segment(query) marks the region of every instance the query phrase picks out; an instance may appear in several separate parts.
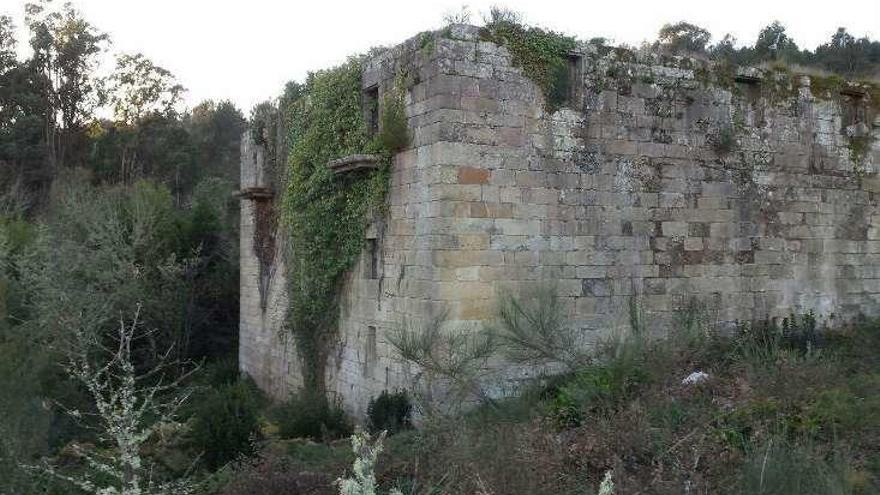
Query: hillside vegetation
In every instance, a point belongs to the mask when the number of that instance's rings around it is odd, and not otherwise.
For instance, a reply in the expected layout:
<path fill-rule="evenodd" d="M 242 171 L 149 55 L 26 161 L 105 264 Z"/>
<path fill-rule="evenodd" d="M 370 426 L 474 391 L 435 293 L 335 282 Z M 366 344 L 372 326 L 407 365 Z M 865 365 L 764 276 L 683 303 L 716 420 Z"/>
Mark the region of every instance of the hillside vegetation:
<path fill-rule="evenodd" d="M 580 348 L 577 331 L 566 326 L 552 289 L 520 298 L 501 297 L 497 327 L 480 332 L 440 332 L 442 321 L 423 329 L 403 328 L 390 338 L 402 357 L 423 370 L 425 379 L 448 393 L 443 401 L 419 388 L 387 391 L 371 400 L 365 435 L 324 392 L 322 367 L 335 334 L 338 286 L 360 253 L 368 214 L 381 214 L 393 154 L 408 145 L 404 99 L 412 74 L 400 73 L 383 101 L 382 131 L 373 135 L 363 120 L 360 77 L 364 56 L 286 86 L 283 96 L 254 108 L 249 130 L 268 153 L 281 201 L 277 219 L 298 249 L 293 255 L 290 327 L 301 348 L 307 387 L 279 403 L 270 402 L 239 369 L 237 361 L 239 209 L 236 198 L 240 139 L 248 124 L 240 110 L 226 100 L 184 108 L 177 78 L 141 53 L 118 53 L 114 67 L 100 67 L 111 40 L 70 5 L 41 0 L 23 5 L 27 39 L 19 39 L 11 17 L 0 15 L 0 495 L 69 494 L 133 495 L 186 494 L 610 494 L 614 493 L 867 494 L 880 492 L 880 325 L 869 320 L 821 326 L 811 314 L 779 321 L 743 322 L 735 332 L 720 332 L 696 307 L 685 309 L 665 340 L 644 336 L 635 300 L 631 330 L 595 348 Z M 840 30 L 815 50 L 801 50 L 777 22 L 766 27 L 753 45 L 741 46 L 727 36 L 713 45 L 707 31 L 686 22 L 665 26 L 651 49 L 746 64 L 797 65 L 856 79 L 876 78 L 880 64 L 880 43 Z M 560 62 L 575 38 L 524 24 L 515 13 L 493 8 L 482 36 L 508 46 L 523 69 L 550 95 L 559 93 Z M 487 364 L 500 359 L 546 371 L 502 396 L 493 391 Z M 340 177 L 323 167 L 328 160 L 349 153 L 372 153 L 380 158 L 379 170 Z M 422 34 L 422 49 L 429 50 L 442 31 Z M 448 21 L 468 22 L 465 13 Z"/>
<path fill-rule="evenodd" d="M 395 488 L 412 494 L 572 494 L 595 493 L 609 472 L 616 493 L 867 494 L 880 490 L 880 322 L 864 322 L 831 330 L 818 328 L 811 315 L 745 326 L 732 336 L 719 336 L 696 313 L 685 314 L 667 339 L 648 341 L 637 333 L 603 346 L 597 356 L 563 374 L 534 380 L 517 397 L 482 403 L 465 413 L 426 416 L 419 430 L 399 429 L 387 439 L 375 472 L 383 494 Z M 354 459 L 345 440 L 324 443 L 302 440 L 286 440 L 270 432 L 261 456 L 229 467 L 232 482 L 217 493 L 336 493 L 331 481 L 346 472 Z M 503 340 L 507 328 L 498 337 L 499 351 L 512 342 Z M 538 330 L 530 327 L 535 342 L 543 339 Z"/>

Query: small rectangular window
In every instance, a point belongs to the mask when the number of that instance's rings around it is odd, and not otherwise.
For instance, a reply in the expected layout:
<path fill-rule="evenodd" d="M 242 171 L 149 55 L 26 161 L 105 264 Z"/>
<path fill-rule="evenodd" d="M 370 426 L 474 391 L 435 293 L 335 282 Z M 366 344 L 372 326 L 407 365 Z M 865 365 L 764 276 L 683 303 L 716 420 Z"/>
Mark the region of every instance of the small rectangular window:
<path fill-rule="evenodd" d="M 765 104 L 762 98 L 762 91 L 767 90 L 759 77 L 749 74 L 739 74 L 734 77 L 734 86 L 736 91 L 731 91 L 734 95 L 738 94 L 741 98 L 735 98 L 734 100 L 737 106 L 742 105 L 742 108 L 737 108 L 733 111 L 740 112 L 742 118 L 750 119 L 745 124 L 763 128 L 767 123 L 765 119 Z"/>
<path fill-rule="evenodd" d="M 364 113 L 368 128 L 371 134 L 377 134 L 379 131 L 379 90 L 378 86 L 374 86 L 364 91 Z"/>
<path fill-rule="evenodd" d="M 865 94 L 860 92 L 851 90 L 841 91 L 841 104 L 842 122 L 844 127 L 867 122 L 867 110 L 865 102 Z"/>
<path fill-rule="evenodd" d="M 377 330 L 375 326 L 368 326 L 365 347 L 365 354 L 363 371 L 363 375 L 369 377 L 373 376 L 378 359 L 377 350 Z"/>
<path fill-rule="evenodd" d="M 379 256 L 377 242 L 376 238 L 367 239 L 367 260 L 366 258 L 367 265 L 366 270 L 368 279 L 377 279 L 379 275 Z"/>
<path fill-rule="evenodd" d="M 760 100 L 762 87 L 760 78 L 756 76 L 743 74 L 739 74 L 734 77 L 735 84 L 740 93 L 745 96 L 746 100 L 750 103 L 754 103 Z"/>
<path fill-rule="evenodd" d="M 737 83 L 747 85 L 759 85 L 761 81 L 760 77 L 755 75 L 747 74 L 738 74 L 734 76 L 734 81 Z"/>
<path fill-rule="evenodd" d="M 581 102 L 583 82 L 583 57 L 579 54 L 568 54 L 567 60 L 568 66 L 568 86 L 567 105 L 577 108 Z"/>

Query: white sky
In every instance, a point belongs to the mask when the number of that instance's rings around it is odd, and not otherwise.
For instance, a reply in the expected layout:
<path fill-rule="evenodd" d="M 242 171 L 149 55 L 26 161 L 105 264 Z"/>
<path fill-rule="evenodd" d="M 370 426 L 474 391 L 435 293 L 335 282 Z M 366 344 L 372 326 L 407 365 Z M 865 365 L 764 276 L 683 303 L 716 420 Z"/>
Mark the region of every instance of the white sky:
<path fill-rule="evenodd" d="M 330 0 L 72 0 L 90 22 L 113 38 L 112 51 L 141 52 L 173 73 L 188 90 L 185 101 L 190 106 L 207 99 L 231 99 L 247 114 L 253 104 L 279 94 L 286 80 L 302 80 L 308 71 L 332 66 L 355 54 L 374 46 L 395 44 L 423 30 L 440 28 L 445 13 L 459 11 L 464 3 L 459 0 L 366 0 L 352 1 Z M 651 1 L 475 0 L 466 2 L 472 14 L 472 23 L 478 23 L 491 4 L 500 4 L 522 13 L 529 23 L 558 30 L 586 39 L 599 36 L 634 45 L 653 37 L 664 23 L 687 19 L 713 32 L 713 42 L 729 32 L 743 43 L 752 43 L 760 29 L 774 20 L 781 21 L 800 46 L 812 48 L 828 39 L 838 26 L 846 26 L 853 35 L 880 38 L 880 0 L 851 0 L 839 3 L 826 0 L 659 0 Z M 0 14 L 11 14 L 18 25 L 23 24 L 24 0 L 0 0 Z"/>

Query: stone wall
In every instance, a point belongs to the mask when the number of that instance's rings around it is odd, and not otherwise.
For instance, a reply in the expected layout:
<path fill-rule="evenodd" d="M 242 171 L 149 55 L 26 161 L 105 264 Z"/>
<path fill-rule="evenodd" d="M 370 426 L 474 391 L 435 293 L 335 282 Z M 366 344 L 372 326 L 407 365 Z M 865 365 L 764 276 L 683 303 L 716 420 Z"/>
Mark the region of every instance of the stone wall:
<path fill-rule="evenodd" d="M 589 340 L 629 326 L 631 309 L 638 309 L 654 334 L 663 334 L 675 314 L 695 302 L 720 324 L 814 310 L 820 317 L 844 319 L 880 313 L 880 211 L 878 207 L 880 148 L 873 140 L 864 154 L 851 144 L 861 136 L 876 135 L 879 124 L 868 93 L 814 97 L 808 77 L 787 88 L 776 72 L 746 71 L 719 85 L 707 65 L 692 60 L 584 46 L 571 63 L 578 81 L 565 108 L 548 115 L 540 90 L 514 66 L 506 49 L 480 40 L 476 27 L 456 26 L 427 45 L 420 36 L 373 59 L 365 69 L 363 86 L 384 91 L 402 69 L 412 76 L 406 100 L 413 147 L 395 156 L 387 214 L 371 227 L 362 261 L 348 275 L 342 297 L 339 343 L 327 365 L 328 386 L 354 415 L 362 416 L 370 396 L 409 385 L 414 373 L 396 357 L 387 342 L 388 331 L 405 321 L 417 325 L 445 312 L 449 325 L 478 326 L 492 320 L 499 289 L 517 291 L 554 282 L 572 321 Z M 298 384 L 293 348 L 274 339 L 279 311 L 284 305 L 282 271 L 277 269 L 266 312 L 255 305 L 253 248 L 248 243 L 253 202 L 242 202 L 242 368 L 279 397 Z"/>
<path fill-rule="evenodd" d="M 264 146 L 255 143 L 250 131 L 242 135 L 241 201 L 240 230 L 240 308 L 239 363 L 241 371 L 252 377 L 260 388 L 275 397 L 282 398 L 302 385 L 299 361 L 289 334 L 284 327 L 287 309 L 286 282 L 284 278 L 283 235 L 277 232 L 272 216 L 277 199 L 266 165 L 266 154 Z M 273 249 L 268 246 L 267 234 L 277 242 Z"/>

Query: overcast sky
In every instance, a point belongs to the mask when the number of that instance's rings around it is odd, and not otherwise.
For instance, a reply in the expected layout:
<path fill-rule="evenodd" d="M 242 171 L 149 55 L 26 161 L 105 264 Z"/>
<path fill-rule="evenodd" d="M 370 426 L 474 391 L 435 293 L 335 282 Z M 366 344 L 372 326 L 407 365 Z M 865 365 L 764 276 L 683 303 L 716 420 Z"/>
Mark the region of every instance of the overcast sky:
<path fill-rule="evenodd" d="M 362 52 L 373 46 L 394 44 L 424 30 L 440 28 L 445 13 L 460 11 L 463 2 L 455 0 L 362 0 L 356 1 L 314 0 L 72 0 L 89 21 L 112 37 L 113 51 L 141 52 L 174 73 L 187 89 L 186 102 L 190 106 L 204 99 L 231 99 L 247 113 L 253 104 L 278 95 L 286 80 L 302 80 L 308 71 L 332 66 L 344 60 L 347 55 Z M 598 36 L 633 45 L 652 38 L 663 23 L 686 19 L 712 31 L 714 41 L 729 32 L 743 43 L 752 43 L 761 28 L 776 19 L 782 22 L 800 46 L 812 48 L 828 39 L 838 26 L 846 26 L 854 35 L 880 39 L 880 0 L 851 0 L 844 2 L 797 0 L 675 0 L 635 1 L 490 0 L 466 2 L 476 24 L 490 5 L 500 4 L 524 14 L 526 21 L 587 39 Z M 24 0 L 0 0 L 0 13 L 10 14 L 22 25 Z"/>

